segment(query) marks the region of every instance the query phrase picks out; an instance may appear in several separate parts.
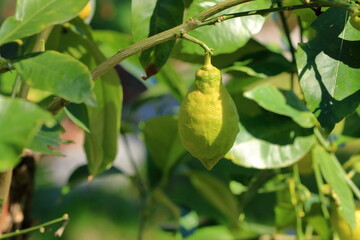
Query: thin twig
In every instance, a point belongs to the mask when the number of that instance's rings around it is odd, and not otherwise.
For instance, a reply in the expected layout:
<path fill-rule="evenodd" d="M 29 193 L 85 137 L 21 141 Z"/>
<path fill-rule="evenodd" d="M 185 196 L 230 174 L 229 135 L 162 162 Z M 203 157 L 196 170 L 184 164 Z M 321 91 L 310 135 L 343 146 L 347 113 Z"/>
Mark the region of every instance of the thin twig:
<path fill-rule="evenodd" d="M 15 79 L 14 83 L 12 87 L 12 91 L 11 96 L 12 98 L 16 98 L 17 93 L 18 89 L 21 84 L 21 78 L 19 74 L 18 73 Z"/>
<path fill-rule="evenodd" d="M 316 159 L 312 157 L 313 161 L 312 166 L 314 170 L 315 178 L 318 190 L 318 192 L 320 200 L 320 204 L 322 211 L 323 214 L 326 219 L 328 219 L 330 215 L 328 210 L 325 204 L 326 202 L 326 198 L 323 192 L 322 186 L 324 186 L 324 182 L 322 177 L 320 169 L 319 164 Z"/>
<path fill-rule="evenodd" d="M 5 172 L 0 172 L 0 235 L 1 235 L 1 231 L 3 226 L 1 226 L 1 222 L 2 223 L 6 222 L 4 221 L 6 209 L 6 203 L 8 200 L 9 191 L 12 177 L 12 170 L 9 170 Z"/>
<path fill-rule="evenodd" d="M 42 231 L 48 226 L 61 222 L 70 220 L 68 214 L 64 214 L 62 217 L 58 218 L 42 224 L 32 227 L 28 228 L 5 234 L 1 235 L 0 238 L 0 239 L 4 239 L 20 235 L 28 233 L 39 230 Z"/>
<path fill-rule="evenodd" d="M 205 51 L 205 52 L 210 54 L 211 56 L 213 53 L 213 49 L 208 47 L 204 42 L 189 35 L 185 33 L 181 33 L 179 36 L 179 38 L 181 38 L 194 43 L 197 44 L 202 47 Z"/>
<path fill-rule="evenodd" d="M 240 12 L 228 14 L 224 14 L 224 15 L 208 19 L 208 20 L 204 21 L 196 27 L 200 27 L 208 25 L 213 25 L 217 23 L 217 22 L 221 22 L 235 18 L 248 16 L 257 15 L 266 15 L 270 13 L 285 11 L 290 11 L 309 8 L 312 6 L 320 6 L 324 7 L 331 6 L 330 4 L 321 4 L 321 5 L 317 3 L 310 3 L 306 5 L 296 5 L 286 6 L 274 8 L 270 8 Z"/>
<path fill-rule="evenodd" d="M 296 235 L 298 240 L 302 240 L 304 239 L 303 226 L 302 220 L 303 210 L 303 206 L 302 202 L 298 198 L 298 187 L 301 183 L 300 179 L 299 168 L 298 164 L 294 164 L 293 167 L 293 177 L 291 182 L 290 180 L 291 192 L 290 190 L 291 194 L 292 203 L 296 213 Z"/>
<path fill-rule="evenodd" d="M 132 154 L 131 151 L 130 145 L 127 138 L 126 134 L 123 134 L 125 148 L 128 150 L 130 162 L 134 170 L 135 174 L 135 183 L 137 188 L 139 192 L 141 205 L 140 208 L 140 220 L 138 230 L 138 240 L 142 240 L 143 232 L 144 232 L 147 220 L 148 198 L 147 188 L 141 176 L 141 174 L 137 166 L 135 159 Z"/>
<path fill-rule="evenodd" d="M 227 9 L 244 3 L 253 1 L 255 0 L 226 0 L 205 10 L 193 18 L 194 19 L 197 21 L 203 21 L 216 14 Z"/>
<path fill-rule="evenodd" d="M 289 49 L 291 54 L 291 61 L 294 65 L 295 63 L 295 49 L 292 43 L 292 41 L 289 27 L 283 11 L 280 11 L 279 13 L 280 19 L 282 23 L 283 28 L 288 44 Z M 279 7 L 282 7 L 281 2 L 280 0 L 278 3 Z"/>

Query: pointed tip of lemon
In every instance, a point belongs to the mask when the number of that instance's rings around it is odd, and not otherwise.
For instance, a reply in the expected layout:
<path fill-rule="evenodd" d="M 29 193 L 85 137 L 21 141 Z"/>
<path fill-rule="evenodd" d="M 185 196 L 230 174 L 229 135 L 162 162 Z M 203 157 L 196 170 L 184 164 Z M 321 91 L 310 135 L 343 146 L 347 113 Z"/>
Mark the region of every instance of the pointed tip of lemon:
<path fill-rule="evenodd" d="M 207 170 L 209 170 L 209 171 L 213 169 L 213 167 L 217 164 L 220 159 L 219 157 L 218 159 L 204 160 L 199 159 Z"/>

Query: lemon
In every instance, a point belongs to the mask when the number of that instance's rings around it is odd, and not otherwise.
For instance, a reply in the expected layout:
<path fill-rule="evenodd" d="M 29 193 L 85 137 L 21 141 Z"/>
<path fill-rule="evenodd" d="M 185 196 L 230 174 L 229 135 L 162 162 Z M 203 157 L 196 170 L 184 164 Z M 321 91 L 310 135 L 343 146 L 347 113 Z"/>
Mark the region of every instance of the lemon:
<path fill-rule="evenodd" d="M 82 10 L 80 11 L 79 16 L 85 23 L 89 24 L 91 21 L 93 17 L 95 10 L 96 4 L 95 0 L 89 0 L 88 2 Z"/>
<path fill-rule="evenodd" d="M 360 31 L 360 10 L 358 9 L 353 10 L 350 14 L 350 23 L 353 27 L 359 31 Z"/>
<path fill-rule="evenodd" d="M 84 8 L 80 11 L 79 16 L 81 19 L 85 19 L 89 17 L 91 12 L 91 6 L 90 1 L 89 1 Z"/>
<path fill-rule="evenodd" d="M 332 211 L 333 209 L 331 216 L 331 221 L 335 229 L 339 236 L 340 240 L 359 240 L 360 238 L 360 205 L 358 204 L 357 204 L 355 213 L 356 227 L 352 230 L 350 227 L 338 212 L 333 208 Z"/>
<path fill-rule="evenodd" d="M 308 175 L 313 173 L 312 160 L 311 151 L 309 152 L 297 162 L 299 169 L 299 173 L 302 175 Z"/>
<path fill-rule="evenodd" d="M 235 104 L 223 84 L 220 71 L 211 64 L 211 58 L 208 53 L 205 57 L 205 64 L 195 73 L 195 83 L 189 91 L 181 104 L 179 112 L 178 126 L 180 138 L 187 151 L 202 162 L 205 167 L 209 170 L 228 152 L 233 145 L 239 130 L 238 124 L 239 120 L 237 110 Z"/>

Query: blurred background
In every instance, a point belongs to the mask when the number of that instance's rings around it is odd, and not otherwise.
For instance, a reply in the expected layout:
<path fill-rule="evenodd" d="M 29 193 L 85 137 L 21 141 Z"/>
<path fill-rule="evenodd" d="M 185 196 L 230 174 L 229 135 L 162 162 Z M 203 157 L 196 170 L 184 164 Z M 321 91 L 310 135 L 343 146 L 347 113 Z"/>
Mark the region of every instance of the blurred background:
<path fill-rule="evenodd" d="M 113 168 L 90 182 L 86 181 L 87 173 L 85 154 L 82 146 L 84 138 L 84 131 L 65 116 L 62 121 L 62 125 L 65 131 L 61 138 L 72 143 L 60 145 L 58 150 L 63 156 L 44 156 L 39 160 L 36 175 L 35 189 L 32 206 L 34 224 L 39 224 L 59 217 L 66 213 L 70 215 L 70 222 L 67 226 L 62 238 L 66 240 L 97 240 L 101 239 L 112 240 L 131 240 L 137 237 L 142 206 L 139 200 L 139 193 L 128 176 L 135 174 L 134 162 L 141 174 L 145 174 L 145 163 L 148 156 L 143 138 L 139 135 L 138 127 L 145 121 L 155 116 L 178 113 L 179 102 L 169 93 L 158 99 L 142 105 L 141 100 L 148 87 L 157 84 L 156 75 L 145 82 L 140 77 L 143 73 L 143 69 L 131 66 L 131 73 L 128 72 L 129 64 L 125 62 L 117 67 L 123 86 L 124 96 L 124 102 L 122 116 L 122 134 L 119 138 L 119 151 Z M 91 2 L 95 7 L 86 21 L 93 29 L 102 30 L 113 30 L 131 36 L 131 0 L 97 0 Z M 160 208 L 149 222 L 144 233 L 144 239 L 182 239 L 169 231 L 163 231 L 171 226 L 161 225 L 163 218 L 165 223 L 169 211 Z M 255 36 L 258 41 L 269 45 L 280 46 L 284 45 L 284 56 L 291 57 L 285 49 L 284 40 L 279 32 L 275 21 L 269 18 L 260 33 Z M 220 227 L 206 231 L 198 231 L 186 239 L 217 239 L 233 239 L 225 227 Z M 198 66 L 171 60 L 184 77 L 188 86 L 192 83 L 193 74 Z M 0 23 L 8 16 L 13 16 L 16 3 L 16 0 L 0 0 Z M 50 227 L 45 233 L 36 232 L 32 234 L 30 240 L 47 239 L 54 239 L 54 232 L 60 225 Z M 15 53 L 11 45 L 6 45 L 0 52 L 8 57 Z M 188 217 L 189 225 L 193 221 L 198 221 L 197 216 Z M 110 50 L 104 53 L 109 57 L 116 52 Z M 299 35 L 296 28 L 292 35 Z M 119 47 L 125 44 L 119 42 Z M 265 235 L 264 239 L 268 239 Z"/>
<path fill-rule="evenodd" d="M 84 136 L 84 131 L 63 114 L 62 125 L 65 131 L 61 138 L 72 143 L 61 144 L 58 149 L 62 156 L 44 156 L 39 160 L 36 175 L 35 191 L 32 204 L 33 220 L 36 225 L 59 217 L 66 213 L 70 215 L 70 221 L 65 230 L 62 239 L 69 240 L 119 240 L 131 240 L 137 237 L 143 204 L 139 199 L 139 193 L 135 187 L 136 180 L 131 177 L 138 170 L 143 177 L 147 172 L 146 163 L 149 157 L 145 146 L 143 137 L 139 133 L 139 129 L 145 121 L 155 116 L 178 113 L 179 101 L 169 93 L 156 98 L 156 93 L 148 93 L 147 89 L 158 84 L 158 80 L 156 75 L 144 82 L 140 77 L 144 72 L 138 65 L 125 62 L 116 68 L 123 84 L 124 100 L 122 115 L 122 133 L 119 139 L 119 151 L 113 168 L 91 181 L 87 181 L 88 172 L 86 166 L 85 154 L 82 148 Z M 95 9 L 88 22 L 93 29 L 100 30 L 112 30 L 131 37 L 131 0 L 95 0 Z M 171 231 L 174 227 L 169 220 L 172 214 L 168 207 L 164 209 L 160 206 L 148 221 L 144 233 L 144 239 L 182 239 Z M 272 232 L 273 205 L 275 200 L 274 195 L 264 194 L 249 204 L 254 218 L 262 219 L 262 223 L 271 223 L 255 226 L 258 232 Z M 265 45 L 281 47 L 280 51 L 288 60 L 291 56 L 286 47 L 286 41 L 279 31 L 277 19 L 271 14 L 267 19 L 262 30 L 254 38 Z M 227 240 L 233 239 L 226 227 L 221 225 L 210 229 L 203 228 L 190 235 L 194 229 L 191 224 L 199 221 L 197 214 L 181 209 L 186 212 L 183 225 L 190 225 L 187 239 L 191 240 L 202 239 Z M 182 76 L 187 86 L 192 83 L 194 71 L 200 64 L 190 64 L 176 60 L 170 60 Z M 14 14 L 16 0 L 0 0 L 0 22 Z M 54 225 L 44 233 L 36 232 L 31 236 L 30 240 L 47 239 L 54 239 L 54 233 L 61 225 Z M 253 175 L 256 171 L 245 169 L 227 162 L 219 164 L 218 173 L 233 168 L 245 174 Z M 299 31 L 289 18 L 293 43 L 294 47 L 299 41 Z M 10 45 L 6 45 L 7 49 L 0 49 L 1 53 L 11 56 L 13 50 Z M 116 49 L 101 48 L 107 57 L 115 53 Z M 273 80 L 280 85 L 288 84 L 281 77 Z M 122 47 L 128 43 L 119 42 L 118 48 Z M 265 234 L 261 239 L 265 240 L 271 238 Z M 195 163 L 195 167 L 202 168 L 199 163 Z M 286 239 L 296 239 L 288 235 Z M 349 156 L 348 151 L 344 155 Z M 192 191 L 185 188 L 184 191 Z"/>

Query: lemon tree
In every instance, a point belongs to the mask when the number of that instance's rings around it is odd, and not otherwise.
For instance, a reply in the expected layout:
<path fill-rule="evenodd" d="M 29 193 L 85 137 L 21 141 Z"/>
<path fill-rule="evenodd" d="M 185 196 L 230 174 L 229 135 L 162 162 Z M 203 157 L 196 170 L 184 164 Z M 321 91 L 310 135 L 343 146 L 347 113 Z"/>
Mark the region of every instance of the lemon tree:
<path fill-rule="evenodd" d="M 0 1 L 0 115 L 0 239 L 53 239 L 53 234 L 63 235 L 63 239 L 86 239 L 90 237 L 105 239 L 256 239 L 265 237 L 333 240 L 358 239 L 360 223 L 357 203 L 360 198 L 359 181 L 360 137 L 360 31 L 359 2 L 352 0 L 141 0 L 108 1 L 82 0 L 20 0 L 14 1 Z M 49 174 L 43 161 L 55 162 L 77 143 L 78 165 L 70 171 L 65 161 L 55 167 L 55 174 Z M 67 178 L 55 184 L 54 175 L 66 172 Z M 73 142 L 66 139 L 73 131 L 80 136 Z M 57 232 L 51 230 L 62 223 Z"/>

